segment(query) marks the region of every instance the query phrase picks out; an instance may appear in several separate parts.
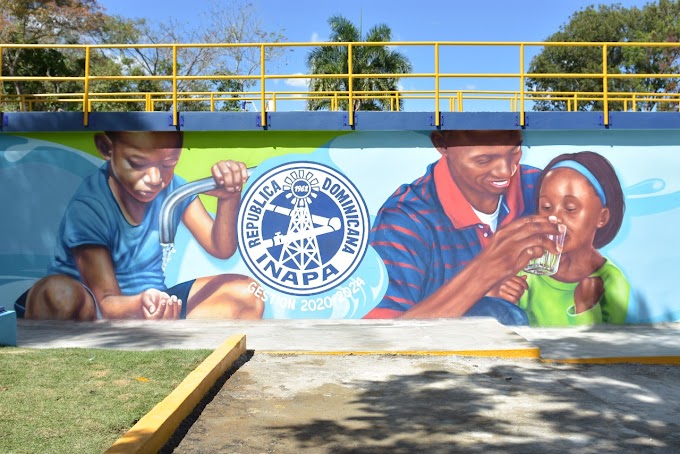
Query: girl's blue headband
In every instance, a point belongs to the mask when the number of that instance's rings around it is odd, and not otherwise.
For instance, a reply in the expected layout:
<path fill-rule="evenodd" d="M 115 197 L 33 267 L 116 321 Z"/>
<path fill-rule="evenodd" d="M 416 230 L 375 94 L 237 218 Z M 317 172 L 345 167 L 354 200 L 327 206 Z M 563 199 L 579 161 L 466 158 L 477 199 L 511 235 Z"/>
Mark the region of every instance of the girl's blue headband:
<path fill-rule="evenodd" d="M 601 185 L 597 179 L 585 166 L 578 162 L 573 160 L 564 160 L 566 161 L 561 161 L 551 167 L 551 170 L 557 168 L 570 168 L 582 174 L 588 180 L 595 190 L 602 203 L 603 207 L 607 206 L 605 193 Z"/>

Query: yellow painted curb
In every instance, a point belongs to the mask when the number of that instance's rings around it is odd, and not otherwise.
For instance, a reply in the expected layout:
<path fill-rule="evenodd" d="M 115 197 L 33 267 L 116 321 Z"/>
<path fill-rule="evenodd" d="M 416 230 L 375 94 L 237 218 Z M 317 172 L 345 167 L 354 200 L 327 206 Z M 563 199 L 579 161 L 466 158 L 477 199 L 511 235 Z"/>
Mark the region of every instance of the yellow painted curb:
<path fill-rule="evenodd" d="M 159 403 L 105 452 L 109 454 L 118 453 L 157 453 L 172 435 L 182 422 L 192 411 L 213 385 L 246 350 L 245 335 L 235 335 L 230 337 L 209 356 L 176 387 L 164 400 Z"/>
<path fill-rule="evenodd" d="M 634 364 L 657 365 L 669 365 L 680 366 L 680 356 L 663 356 L 651 357 L 614 357 L 592 358 L 569 358 L 563 359 L 545 358 L 541 358 L 541 362 L 580 364 Z"/>
<path fill-rule="evenodd" d="M 306 351 L 302 350 L 290 351 L 264 351 L 258 350 L 257 352 L 261 354 L 284 355 L 352 355 L 356 356 L 365 355 L 382 355 L 413 356 L 417 355 L 424 356 L 458 356 L 481 357 L 516 358 L 523 358 L 536 359 L 540 358 L 540 349 L 536 347 L 520 349 L 475 350 L 444 351 L 430 350 L 387 351 Z"/>

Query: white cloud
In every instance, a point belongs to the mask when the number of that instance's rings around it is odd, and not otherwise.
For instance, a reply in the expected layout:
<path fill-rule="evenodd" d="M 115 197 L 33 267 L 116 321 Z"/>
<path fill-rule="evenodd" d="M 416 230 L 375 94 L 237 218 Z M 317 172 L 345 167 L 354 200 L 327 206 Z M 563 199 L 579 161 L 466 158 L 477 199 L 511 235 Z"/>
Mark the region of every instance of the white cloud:
<path fill-rule="evenodd" d="M 285 79 L 285 84 L 292 87 L 301 88 L 308 88 L 309 78 L 291 78 L 289 79 Z M 303 75 L 303 73 L 298 73 L 294 75 Z"/>
<path fill-rule="evenodd" d="M 477 88 L 477 86 L 473 84 L 469 84 L 465 86 L 465 89 L 468 90 L 476 90 Z"/>
<path fill-rule="evenodd" d="M 318 33 L 317 32 L 313 32 L 311 38 L 310 37 L 310 42 L 318 42 L 320 41 L 320 37 Z"/>

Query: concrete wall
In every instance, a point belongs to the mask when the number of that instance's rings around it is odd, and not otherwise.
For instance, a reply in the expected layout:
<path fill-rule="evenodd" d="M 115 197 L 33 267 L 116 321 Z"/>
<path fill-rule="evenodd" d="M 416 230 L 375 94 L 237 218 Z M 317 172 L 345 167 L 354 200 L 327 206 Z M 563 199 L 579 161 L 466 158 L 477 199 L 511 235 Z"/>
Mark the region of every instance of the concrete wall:
<path fill-rule="evenodd" d="M 226 288 L 240 304 L 260 304 L 256 317 L 285 319 L 308 318 L 364 318 L 391 292 L 390 266 L 370 242 L 370 230 L 384 202 L 403 184 L 419 179 L 441 155 L 430 138 L 431 130 L 374 130 L 284 131 L 184 131 L 182 152 L 174 173 L 189 182 L 209 177 L 211 165 L 221 160 L 236 160 L 254 169 L 243 190 L 241 207 L 237 217 L 238 251 L 226 260 L 208 255 L 183 224 L 178 227 L 172 255 L 164 274 L 166 287 L 206 276 L 245 276 L 240 286 Z M 541 169 L 555 156 L 589 150 L 607 159 L 615 169 L 626 202 L 620 230 L 611 241 L 597 251 L 621 272 L 604 291 L 617 294 L 615 301 L 600 300 L 592 309 L 600 313 L 584 321 L 573 317 L 574 323 L 652 323 L 680 320 L 680 303 L 673 292 L 680 251 L 674 232 L 680 216 L 680 177 L 675 170 L 680 166 L 680 131 L 674 130 L 582 128 L 578 129 L 524 130 L 521 163 Z M 9 306 L 48 272 L 55 257 L 55 247 L 64 240 L 58 233 L 66 208 L 81 184 L 106 163 L 94 143 L 98 131 L 48 132 L 6 131 L 0 134 L 0 205 L 4 211 L 0 225 L 0 305 Z M 431 263 L 419 270 L 424 283 L 447 263 Z M 531 319 L 536 326 L 571 323 L 570 317 Z M 214 217 L 218 206 L 215 197 L 200 196 L 205 208 Z M 423 249 L 406 247 L 404 258 L 426 256 Z M 402 309 L 420 301 L 401 301 L 395 296 L 388 306 L 402 303 Z M 217 312 L 227 318 L 253 312 Z M 373 316 L 390 316 L 395 312 L 373 312 Z"/>

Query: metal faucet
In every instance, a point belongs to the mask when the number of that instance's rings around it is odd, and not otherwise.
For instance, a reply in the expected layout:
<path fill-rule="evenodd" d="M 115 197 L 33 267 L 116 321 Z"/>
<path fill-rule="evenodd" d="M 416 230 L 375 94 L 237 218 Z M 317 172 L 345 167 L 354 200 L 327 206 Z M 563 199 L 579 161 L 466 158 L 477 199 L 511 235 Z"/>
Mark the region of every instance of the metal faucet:
<path fill-rule="evenodd" d="M 159 233 L 160 243 L 164 245 L 169 244 L 173 244 L 176 234 L 176 228 L 172 220 L 174 216 L 177 205 L 185 199 L 194 195 L 211 191 L 218 187 L 212 176 L 206 178 L 187 183 L 178 188 L 170 194 L 162 204 L 159 217 Z M 254 167 L 246 169 L 249 177 L 252 173 Z"/>

